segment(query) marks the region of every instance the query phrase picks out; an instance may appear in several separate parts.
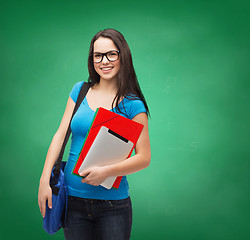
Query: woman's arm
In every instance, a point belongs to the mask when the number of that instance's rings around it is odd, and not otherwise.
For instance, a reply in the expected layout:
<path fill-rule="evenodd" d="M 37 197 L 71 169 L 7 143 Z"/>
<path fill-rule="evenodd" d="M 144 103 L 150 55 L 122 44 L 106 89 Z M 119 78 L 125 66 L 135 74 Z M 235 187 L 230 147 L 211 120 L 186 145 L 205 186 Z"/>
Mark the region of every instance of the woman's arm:
<path fill-rule="evenodd" d="M 48 205 L 51 209 L 52 207 L 52 192 L 50 186 L 50 178 L 52 169 L 59 155 L 68 127 L 75 105 L 75 102 L 69 97 L 64 114 L 59 127 L 53 138 L 49 148 L 48 151 L 45 162 L 42 174 L 40 180 L 39 190 L 38 195 L 38 202 L 41 213 L 44 217 L 45 216 L 46 206 L 46 202 L 48 199 Z"/>
<path fill-rule="evenodd" d="M 83 176 L 87 176 L 81 181 L 89 184 L 96 186 L 100 185 L 107 177 L 114 176 L 122 176 L 130 174 L 141 170 L 149 166 L 151 157 L 150 142 L 149 138 L 148 125 L 148 119 L 146 113 L 140 113 L 133 118 L 133 120 L 144 125 L 143 129 L 135 147 L 135 155 L 121 162 L 114 164 L 102 167 L 94 167 L 82 172 L 80 175 Z"/>

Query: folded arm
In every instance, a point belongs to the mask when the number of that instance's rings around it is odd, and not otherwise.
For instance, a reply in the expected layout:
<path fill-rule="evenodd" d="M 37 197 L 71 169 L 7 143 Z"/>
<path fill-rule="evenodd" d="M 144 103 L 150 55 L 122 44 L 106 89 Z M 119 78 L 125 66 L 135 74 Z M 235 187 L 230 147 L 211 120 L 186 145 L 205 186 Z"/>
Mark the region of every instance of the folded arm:
<path fill-rule="evenodd" d="M 96 186 L 100 185 L 107 177 L 114 176 L 121 176 L 128 175 L 141 170 L 149 166 L 151 158 L 150 142 L 149 138 L 148 125 L 148 119 L 146 113 L 140 113 L 133 118 L 133 120 L 144 125 L 143 129 L 135 147 L 135 155 L 122 161 L 118 163 L 106 166 L 100 167 L 96 167 L 90 168 L 80 173 L 81 176 L 87 176 L 81 181 L 89 184 Z"/>

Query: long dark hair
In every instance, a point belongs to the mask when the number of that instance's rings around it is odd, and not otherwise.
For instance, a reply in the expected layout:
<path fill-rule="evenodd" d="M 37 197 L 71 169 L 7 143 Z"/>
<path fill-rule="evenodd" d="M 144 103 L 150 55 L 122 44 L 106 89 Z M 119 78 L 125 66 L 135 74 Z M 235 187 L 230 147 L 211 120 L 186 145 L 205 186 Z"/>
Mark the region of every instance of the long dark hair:
<path fill-rule="evenodd" d="M 112 103 L 112 109 L 114 104 L 120 113 L 121 111 L 118 105 L 121 98 L 123 97 L 131 99 L 141 99 L 143 102 L 149 116 L 150 116 L 149 109 L 143 94 L 142 94 L 133 65 L 131 53 L 128 45 L 123 35 L 118 31 L 112 28 L 108 28 L 98 32 L 92 39 L 90 45 L 88 61 L 88 67 L 89 75 L 88 82 L 90 82 L 92 86 L 96 83 L 99 83 L 100 79 L 99 74 L 95 71 L 94 67 L 92 54 L 93 52 L 94 43 L 99 37 L 108 38 L 112 40 L 117 48 L 120 52 L 120 67 L 119 71 L 117 75 L 117 81 L 118 91 Z"/>

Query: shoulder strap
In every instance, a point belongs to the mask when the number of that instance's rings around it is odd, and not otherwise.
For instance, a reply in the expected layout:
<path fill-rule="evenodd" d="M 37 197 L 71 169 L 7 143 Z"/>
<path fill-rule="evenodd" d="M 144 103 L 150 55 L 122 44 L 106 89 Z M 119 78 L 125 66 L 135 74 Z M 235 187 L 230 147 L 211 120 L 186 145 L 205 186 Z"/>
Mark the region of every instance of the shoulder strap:
<path fill-rule="evenodd" d="M 75 107 L 72 114 L 71 118 L 63 144 L 58 158 L 54 166 L 54 170 L 53 171 L 54 175 L 53 180 L 55 181 L 51 181 L 52 186 L 53 185 L 56 185 L 57 183 L 60 171 L 62 159 L 63 157 L 64 151 L 70 135 L 71 133 L 71 129 L 70 125 L 74 115 L 79 107 L 81 103 L 85 97 L 91 85 L 89 84 L 91 83 L 84 82 L 82 86 L 79 94 L 77 100 Z"/>

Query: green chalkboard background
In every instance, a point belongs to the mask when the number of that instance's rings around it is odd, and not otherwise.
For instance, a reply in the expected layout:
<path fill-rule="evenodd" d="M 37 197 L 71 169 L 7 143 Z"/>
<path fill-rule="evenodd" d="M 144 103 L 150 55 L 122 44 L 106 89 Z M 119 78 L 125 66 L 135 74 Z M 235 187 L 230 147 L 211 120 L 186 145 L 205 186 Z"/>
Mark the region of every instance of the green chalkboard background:
<path fill-rule="evenodd" d="M 1 117 L 0 218 L 0 239 L 64 239 L 62 230 L 53 236 L 47 235 L 42 228 L 42 221 L 37 202 L 38 183 L 48 148 L 54 134 L 58 127 L 67 102 L 68 95 L 75 83 L 88 78 L 87 57 L 90 41 L 94 34 L 100 30 L 111 27 L 122 32 L 130 46 L 137 75 L 150 108 L 152 117 L 149 122 L 152 156 L 151 164 L 149 168 L 129 176 L 130 190 L 134 211 L 134 219 L 131 240 L 161 239 L 182 240 L 241 240 L 250 239 L 250 195 L 249 191 L 250 171 L 250 131 L 249 127 L 250 107 L 249 59 L 250 51 L 250 32 L 249 1 L 232 1 L 228 0 L 206 1 L 146 1 L 77 1 L 53 0 L 13 1 L 1 1 L 1 35 L 0 39 L 1 47 L 0 61 L 1 65 Z"/>

